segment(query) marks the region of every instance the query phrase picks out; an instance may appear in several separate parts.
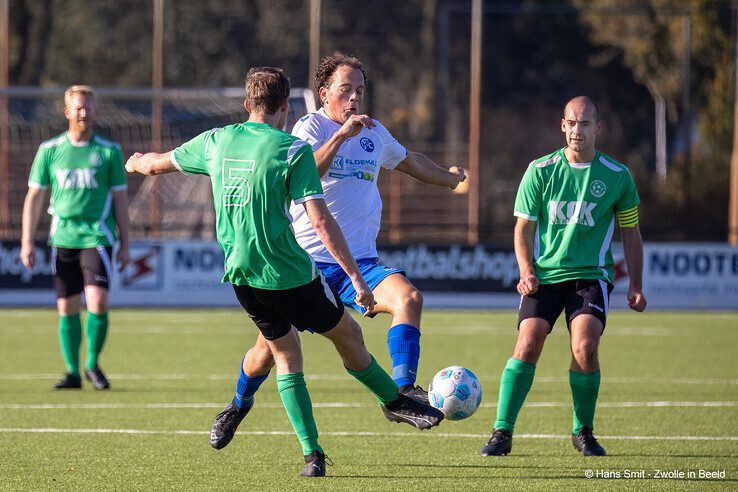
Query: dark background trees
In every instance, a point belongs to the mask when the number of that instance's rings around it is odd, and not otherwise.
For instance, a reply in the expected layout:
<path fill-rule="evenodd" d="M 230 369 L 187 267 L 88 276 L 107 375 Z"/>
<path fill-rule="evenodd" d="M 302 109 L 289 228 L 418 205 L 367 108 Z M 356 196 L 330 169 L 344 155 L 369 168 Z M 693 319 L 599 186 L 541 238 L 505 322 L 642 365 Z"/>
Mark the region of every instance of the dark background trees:
<path fill-rule="evenodd" d="M 566 99 L 584 92 L 599 100 L 607 128 L 600 147 L 629 166 L 638 182 L 644 203 L 643 225 L 652 238 L 724 240 L 734 89 L 732 64 L 735 18 L 729 0 L 594 0 L 516 1 L 485 3 L 483 55 L 482 239 L 495 239 L 500 230 L 509 233 L 511 201 L 525 163 L 564 144 L 557 124 Z M 339 50 L 359 56 L 367 65 L 369 88 L 366 108 L 404 141 L 422 148 L 437 148 L 439 158 L 463 164 L 468 116 L 470 2 L 441 0 L 322 0 L 321 54 Z M 10 85 L 65 86 L 78 81 L 100 86 L 150 86 L 151 77 L 152 2 L 140 0 L 10 0 Z M 241 86 L 248 66 L 267 64 L 284 66 L 295 86 L 312 85 L 308 70 L 308 0 L 202 0 L 196 3 L 165 0 L 164 25 L 164 86 L 205 87 Z M 656 100 L 663 97 L 666 113 L 666 176 L 656 173 Z"/>

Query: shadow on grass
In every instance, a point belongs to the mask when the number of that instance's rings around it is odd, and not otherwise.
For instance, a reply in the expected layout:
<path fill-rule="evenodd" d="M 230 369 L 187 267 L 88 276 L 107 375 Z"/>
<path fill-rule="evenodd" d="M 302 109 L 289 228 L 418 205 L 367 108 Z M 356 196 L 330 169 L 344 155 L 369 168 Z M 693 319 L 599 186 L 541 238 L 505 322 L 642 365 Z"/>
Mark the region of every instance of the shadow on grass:
<path fill-rule="evenodd" d="M 332 475 L 325 477 L 329 479 L 337 479 L 341 478 L 346 479 L 379 479 L 400 480 L 404 479 L 419 480 L 458 480 L 458 478 L 449 476 L 426 476 L 406 477 L 379 475 L 355 475 L 348 474 L 344 475 Z M 511 476 L 473 476 L 465 475 L 463 480 L 504 480 L 509 479 L 513 480 L 524 479 L 542 480 L 561 479 L 575 479 L 580 478 L 584 480 L 588 480 L 581 476 L 558 475 L 542 476 L 521 476 L 517 475 Z"/>
<path fill-rule="evenodd" d="M 736 454 L 670 454 L 666 453 L 656 454 L 634 453 L 622 453 L 612 454 L 608 453 L 607 457 L 634 458 L 648 458 L 652 457 L 659 458 L 735 458 Z"/>
<path fill-rule="evenodd" d="M 494 469 L 554 469 L 559 470 L 568 468 L 574 470 L 578 470 L 581 468 L 577 466 L 559 466 L 521 465 L 515 465 L 490 463 L 485 465 L 477 464 L 399 464 L 395 464 L 392 466 L 400 467 L 404 466 L 406 467 L 431 468 L 456 468 L 460 469 L 469 468 Z"/>

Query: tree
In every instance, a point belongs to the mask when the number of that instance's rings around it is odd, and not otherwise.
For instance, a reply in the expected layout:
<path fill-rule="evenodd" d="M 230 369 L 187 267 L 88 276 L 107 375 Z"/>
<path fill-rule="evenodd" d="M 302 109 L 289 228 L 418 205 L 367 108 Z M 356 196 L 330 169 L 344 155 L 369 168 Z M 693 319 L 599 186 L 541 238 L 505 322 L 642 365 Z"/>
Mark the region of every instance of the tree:
<path fill-rule="evenodd" d="M 700 216 L 722 222 L 725 210 L 714 205 L 727 197 L 727 174 L 733 93 L 729 70 L 724 69 L 730 65 L 730 3 L 726 0 L 588 0 L 570 0 L 579 11 L 581 19 L 588 25 L 590 38 L 602 47 L 602 58 L 620 54 L 638 81 L 647 87 L 655 101 L 664 101 L 671 123 L 679 122 L 682 129 L 682 162 L 688 164 L 695 155 L 693 163 L 673 170 L 664 186 L 657 187 L 657 196 L 666 210 L 678 204 L 682 209 L 682 216 L 692 216 L 695 226 L 706 221 L 695 219 Z M 692 153 L 692 129 L 694 120 L 698 121 L 699 138 Z M 695 115 L 690 114 L 691 98 L 699 109 Z M 701 179 L 689 180 L 690 174 L 698 172 Z M 664 214 L 664 220 L 669 221 L 669 214 Z"/>

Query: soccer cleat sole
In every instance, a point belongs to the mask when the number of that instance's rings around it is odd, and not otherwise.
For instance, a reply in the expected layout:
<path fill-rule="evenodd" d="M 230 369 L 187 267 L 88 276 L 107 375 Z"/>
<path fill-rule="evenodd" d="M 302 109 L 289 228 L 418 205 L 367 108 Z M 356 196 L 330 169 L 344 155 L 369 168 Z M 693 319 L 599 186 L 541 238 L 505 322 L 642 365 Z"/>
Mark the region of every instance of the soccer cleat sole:
<path fill-rule="evenodd" d="M 66 376 L 56 383 L 56 384 L 52 386 L 52 389 L 57 390 L 67 390 L 82 389 L 82 381 L 81 377 L 74 379 L 70 378 Z"/>
<path fill-rule="evenodd" d="M 78 386 L 53 386 L 52 389 L 57 390 L 77 390 L 82 389 L 82 386 L 80 385 Z"/>
<path fill-rule="evenodd" d="M 428 430 L 433 427 L 438 426 L 443 419 L 438 420 L 438 422 L 434 424 L 429 420 L 420 418 L 417 422 L 415 419 L 403 418 L 392 413 L 384 413 L 385 417 L 391 422 L 408 424 L 421 430 Z"/>
<path fill-rule="evenodd" d="M 313 478 L 325 477 L 326 473 L 324 469 L 322 469 L 317 465 L 312 464 L 306 466 L 299 474 L 300 477 Z"/>

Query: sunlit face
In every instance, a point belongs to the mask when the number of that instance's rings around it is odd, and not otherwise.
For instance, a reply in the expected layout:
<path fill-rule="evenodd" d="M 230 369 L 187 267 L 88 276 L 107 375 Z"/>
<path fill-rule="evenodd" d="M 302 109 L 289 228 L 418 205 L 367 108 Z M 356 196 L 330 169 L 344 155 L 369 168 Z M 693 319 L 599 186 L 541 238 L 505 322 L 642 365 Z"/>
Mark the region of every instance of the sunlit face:
<path fill-rule="evenodd" d="M 601 132 L 602 123 L 598 120 L 595 109 L 592 105 L 581 101 L 574 101 L 569 103 L 565 109 L 565 113 L 561 123 L 562 132 L 565 132 L 567 146 L 572 150 L 578 153 L 586 152 L 594 149 L 596 138 Z"/>
<path fill-rule="evenodd" d="M 82 133 L 93 128 L 96 115 L 96 105 L 94 97 L 80 93 L 74 93 L 65 108 L 65 116 L 69 122 L 71 129 Z"/>
<path fill-rule="evenodd" d="M 319 92 L 322 104 L 329 117 L 339 124 L 343 124 L 354 114 L 358 114 L 363 99 L 365 87 L 365 82 L 361 70 L 345 65 L 341 65 L 334 73 L 331 79 L 328 87 L 320 87 Z"/>

